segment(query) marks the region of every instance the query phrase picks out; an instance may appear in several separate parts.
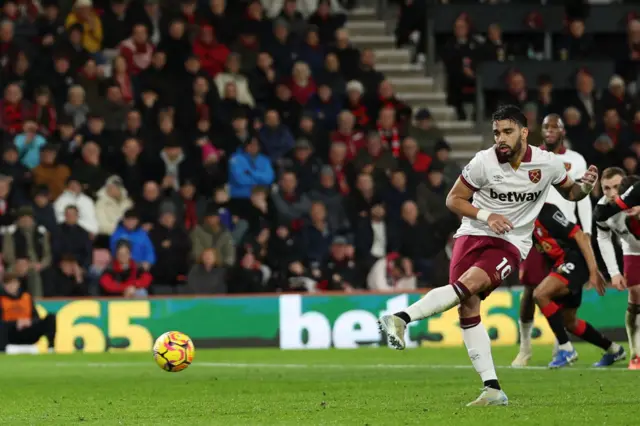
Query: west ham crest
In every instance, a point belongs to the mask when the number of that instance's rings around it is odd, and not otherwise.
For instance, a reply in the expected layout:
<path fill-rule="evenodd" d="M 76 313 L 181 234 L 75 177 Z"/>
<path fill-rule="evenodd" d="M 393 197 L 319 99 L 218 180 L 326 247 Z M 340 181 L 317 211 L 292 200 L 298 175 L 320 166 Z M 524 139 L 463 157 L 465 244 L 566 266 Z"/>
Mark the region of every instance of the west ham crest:
<path fill-rule="evenodd" d="M 564 162 L 564 166 L 566 171 L 570 171 L 572 167 L 571 163 L 567 162 Z"/>
<path fill-rule="evenodd" d="M 538 183 L 541 179 L 542 178 L 541 169 L 534 169 L 529 171 L 528 170 L 528 175 L 531 182 L 534 183 Z"/>

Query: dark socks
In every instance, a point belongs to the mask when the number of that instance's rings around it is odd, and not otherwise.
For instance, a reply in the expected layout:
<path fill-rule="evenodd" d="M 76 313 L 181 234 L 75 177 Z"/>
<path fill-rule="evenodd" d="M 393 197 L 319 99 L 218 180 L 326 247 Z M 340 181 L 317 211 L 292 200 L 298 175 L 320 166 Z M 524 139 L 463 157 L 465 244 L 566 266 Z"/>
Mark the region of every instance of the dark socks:
<path fill-rule="evenodd" d="M 411 319 L 407 313 L 403 311 L 393 314 L 395 316 L 401 319 L 406 323 L 409 324 L 411 321 Z"/>
<path fill-rule="evenodd" d="M 498 380 L 486 380 L 488 381 L 484 381 L 484 386 L 487 387 L 498 390 L 501 390 Z"/>
<path fill-rule="evenodd" d="M 592 344 L 599 347 L 604 350 L 608 350 L 612 343 L 610 340 L 605 337 L 590 324 L 582 320 L 578 320 L 578 323 L 574 332 L 575 335 Z"/>
<path fill-rule="evenodd" d="M 564 319 L 560 308 L 555 302 L 551 302 L 545 306 L 541 308 L 542 314 L 546 317 L 549 324 L 560 345 L 564 344 L 569 342 L 569 338 L 564 326 Z"/>

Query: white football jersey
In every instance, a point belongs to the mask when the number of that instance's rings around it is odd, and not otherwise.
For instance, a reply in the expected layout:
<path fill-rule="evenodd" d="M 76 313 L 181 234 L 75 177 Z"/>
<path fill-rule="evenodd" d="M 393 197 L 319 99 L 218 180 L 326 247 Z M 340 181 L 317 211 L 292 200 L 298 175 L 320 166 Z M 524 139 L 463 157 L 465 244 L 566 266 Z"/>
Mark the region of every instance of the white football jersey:
<path fill-rule="evenodd" d="M 628 255 L 640 255 L 640 235 L 635 235 L 634 232 L 638 232 L 636 228 L 631 228 L 630 224 L 633 219 L 631 218 L 623 211 L 616 214 L 605 221 L 606 222 L 597 222 L 598 231 L 607 232 L 613 232 L 620 240 L 623 254 Z M 602 197 L 597 204 L 606 204 L 607 202 L 606 198 Z"/>
<path fill-rule="evenodd" d="M 592 206 L 590 197 L 586 197 L 578 202 L 569 201 L 565 198 L 553 187 L 551 187 L 546 201 L 558 207 L 568 220 L 574 223 L 578 223 L 576 212 L 577 207 L 580 223 L 585 232 L 590 233 L 592 229 Z M 563 163 L 570 178 L 575 181 L 582 178 L 587 169 L 587 163 L 582 155 L 574 151 L 568 149 L 564 149 L 556 155 Z"/>
<path fill-rule="evenodd" d="M 504 235 L 498 235 L 484 222 L 464 217 L 461 225 L 454 237 L 466 235 L 488 236 L 504 239 L 517 247 L 523 260 L 528 254 L 532 245 L 532 235 L 535 221 L 546 200 L 551 186 L 564 183 L 568 177 L 564 164 L 555 154 L 529 145 L 520 165 L 515 171 L 510 163 L 500 164 L 493 147 L 479 152 L 463 170 L 460 179 L 474 191 L 472 204 L 478 208 L 504 216 L 512 222 L 514 229 Z"/>

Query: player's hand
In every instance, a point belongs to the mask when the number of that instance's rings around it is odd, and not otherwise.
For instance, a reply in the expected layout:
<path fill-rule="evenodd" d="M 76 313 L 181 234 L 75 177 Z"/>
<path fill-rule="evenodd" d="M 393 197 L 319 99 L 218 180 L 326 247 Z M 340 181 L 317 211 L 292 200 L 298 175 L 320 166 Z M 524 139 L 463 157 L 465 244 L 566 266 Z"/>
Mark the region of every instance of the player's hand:
<path fill-rule="evenodd" d="M 506 233 L 510 231 L 514 228 L 513 224 L 506 218 L 504 216 L 494 213 L 492 213 L 488 218 L 487 222 L 492 231 L 496 233 L 501 235 Z"/>
<path fill-rule="evenodd" d="M 588 287 L 594 288 L 601 297 L 605 294 L 605 280 L 602 274 L 598 271 L 590 273 L 588 284 Z"/>
<path fill-rule="evenodd" d="M 625 278 L 622 274 L 618 274 L 611 277 L 611 283 L 614 288 L 621 291 L 626 289 L 627 287 L 627 283 Z"/>
<path fill-rule="evenodd" d="M 585 172 L 581 179 L 581 182 L 586 185 L 590 186 L 592 188 L 594 187 L 598 179 L 598 169 L 595 165 L 591 165 Z"/>
<path fill-rule="evenodd" d="M 640 218 L 640 206 L 634 206 L 627 210 L 625 210 L 625 214 L 636 218 Z"/>

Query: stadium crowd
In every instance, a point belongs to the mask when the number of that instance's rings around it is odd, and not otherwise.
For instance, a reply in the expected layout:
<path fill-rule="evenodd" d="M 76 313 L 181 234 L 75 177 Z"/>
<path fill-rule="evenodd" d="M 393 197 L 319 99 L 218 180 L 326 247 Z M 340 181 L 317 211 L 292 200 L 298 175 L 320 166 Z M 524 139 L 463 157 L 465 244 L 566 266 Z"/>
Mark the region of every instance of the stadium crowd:
<path fill-rule="evenodd" d="M 374 51 L 354 47 L 344 26 L 346 18 L 337 2 L 322 0 L 301 2 L 318 8 L 303 16 L 295 0 L 264 8 L 260 1 L 186 0 L 165 5 L 156 0 L 76 0 L 68 11 L 56 1 L 4 0 L 0 25 L 0 61 L 2 156 L 0 160 L 0 216 L 3 267 L 18 274 L 35 297 L 99 295 L 145 296 L 149 294 L 408 289 L 432 285 L 437 263 L 459 221 L 445 207 L 445 198 L 460 169 L 449 157 L 451 149 L 427 109 L 414 111 L 395 95 L 393 86 L 376 68 Z M 596 134 L 597 165 L 623 164 L 630 173 L 638 166 L 640 119 L 635 99 L 623 91 L 617 76 L 601 99 L 586 71 L 580 76 L 574 104 L 551 103 L 553 91 L 542 83 L 537 93 L 515 83 L 510 86 L 508 102 L 522 105 L 534 123 L 546 111 L 564 111 L 572 147 Z M 451 81 L 474 71 L 460 54 L 479 38 L 461 30 L 467 16 L 455 25 L 456 44 L 444 57 Z"/>
<path fill-rule="evenodd" d="M 319 0 L 315 12 L 306 18 L 297 9 L 296 0 L 285 0 L 275 18 L 268 18 L 260 1 L 185 1 L 165 6 L 154 0 L 76 0 L 67 14 L 57 1 L 4 1 L 0 26 L 0 63 L 2 67 L 0 212 L 3 268 L 19 275 L 34 296 L 121 295 L 131 297 L 153 294 L 413 288 L 429 283 L 435 254 L 442 251 L 457 221 L 444 207 L 444 198 L 459 169 L 448 157 L 450 149 L 425 108 L 412 117 L 412 110 L 395 96 L 393 87 L 375 67 L 374 52 L 353 47 L 344 25 L 346 18 L 330 1 Z"/>

